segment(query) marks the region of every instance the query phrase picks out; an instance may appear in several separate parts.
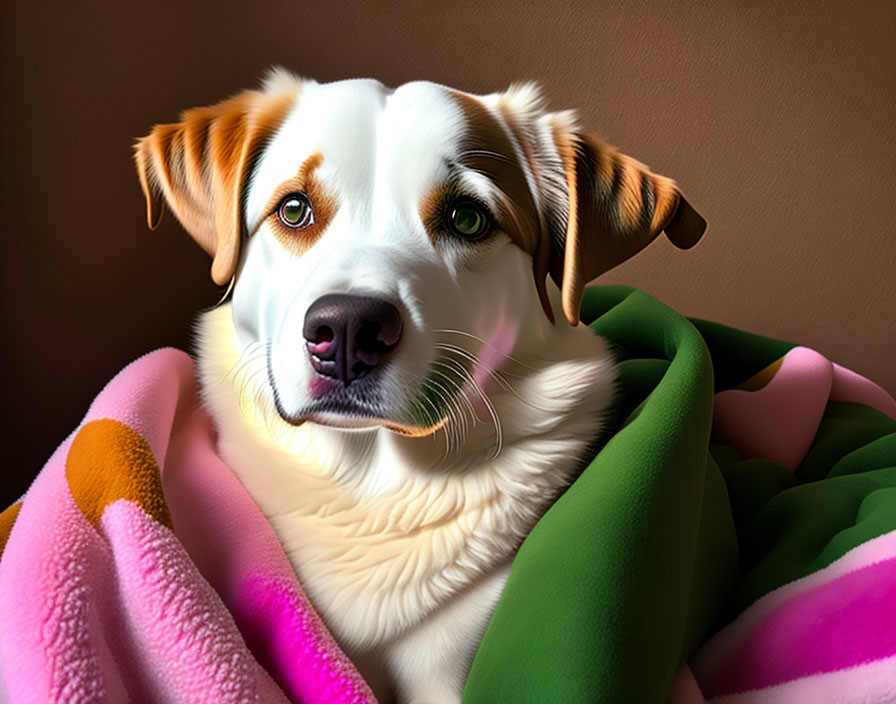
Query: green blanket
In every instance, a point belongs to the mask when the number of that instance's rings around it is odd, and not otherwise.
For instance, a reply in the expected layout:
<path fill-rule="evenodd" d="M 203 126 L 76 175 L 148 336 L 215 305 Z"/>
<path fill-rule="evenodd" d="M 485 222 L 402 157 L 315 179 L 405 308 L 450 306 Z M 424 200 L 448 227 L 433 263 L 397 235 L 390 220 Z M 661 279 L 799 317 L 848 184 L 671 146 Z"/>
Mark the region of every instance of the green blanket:
<path fill-rule="evenodd" d="M 678 670 L 699 644 L 762 597 L 774 598 L 773 590 L 827 568 L 852 550 L 896 529 L 896 420 L 863 402 L 826 400 L 810 447 L 794 472 L 769 459 L 746 457 L 713 435 L 714 394 L 741 384 L 777 361 L 796 346 L 701 320 L 685 318 L 643 292 L 616 286 L 587 289 L 581 319 L 615 346 L 620 361 L 622 398 L 614 431 L 577 480 L 553 506 L 522 545 L 504 593 L 473 664 L 463 702 L 664 702 Z M 804 633 L 782 616 L 780 604 L 773 604 L 771 624 L 748 623 L 738 645 L 722 643 L 723 653 L 710 653 L 693 668 L 705 698 L 766 687 L 846 669 L 896 654 L 896 618 L 877 635 L 882 644 L 873 654 L 849 651 L 863 635 L 849 632 L 827 612 L 818 615 L 824 635 Z M 800 642 L 792 662 L 763 663 L 763 652 L 791 636 Z M 831 648 L 817 656 L 804 641 L 809 637 L 834 641 L 838 662 L 823 662 Z M 800 606 L 817 610 L 831 590 L 846 588 L 842 579 Z M 877 588 L 885 577 L 871 574 L 860 589 Z M 875 608 L 893 609 L 885 593 Z M 724 662 L 726 657 L 741 658 L 742 668 Z M 774 376 L 774 364 L 764 375 Z"/>
<path fill-rule="evenodd" d="M 604 437 L 595 439 L 594 458 L 525 539 L 470 673 L 463 700 L 474 703 L 889 704 L 896 699 L 896 401 L 873 383 L 827 360 L 816 351 L 681 316 L 642 292 L 620 287 L 588 288 L 581 317 L 614 346 L 620 364 L 620 403 Z M 193 364 L 184 352 L 168 348 L 148 353 L 125 368 L 100 392 L 77 429 L 59 446 L 22 499 L 0 515 L 0 702 L 135 701 L 188 701 L 243 702 L 373 702 L 373 694 L 315 614 L 271 526 L 217 452 L 212 418 L 201 408 Z"/>

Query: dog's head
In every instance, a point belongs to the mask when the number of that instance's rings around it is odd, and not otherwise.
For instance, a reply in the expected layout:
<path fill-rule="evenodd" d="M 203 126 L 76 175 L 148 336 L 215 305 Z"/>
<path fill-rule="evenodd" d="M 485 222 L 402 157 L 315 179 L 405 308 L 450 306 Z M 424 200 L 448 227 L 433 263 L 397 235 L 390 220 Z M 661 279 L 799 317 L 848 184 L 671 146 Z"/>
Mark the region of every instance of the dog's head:
<path fill-rule="evenodd" d="M 313 422 L 344 427 L 382 425 L 402 434 L 425 435 L 442 425 L 463 386 L 485 385 L 494 369 L 508 358 L 548 357 L 560 326 L 577 325 L 584 284 L 639 251 L 663 231 L 678 247 L 689 248 L 700 238 L 706 223 L 685 201 L 674 182 L 576 128 L 572 113 L 546 113 L 534 85 L 517 85 L 502 93 L 477 96 L 427 82 L 411 82 L 393 90 L 372 79 L 319 84 L 275 70 L 259 91 L 248 91 L 217 105 L 186 111 L 178 123 L 157 126 L 136 145 L 136 161 L 153 228 L 166 203 L 195 240 L 213 257 L 211 276 L 220 285 L 233 284 L 233 318 L 241 343 L 264 350 L 264 363 L 278 413 L 290 423 Z M 554 323 L 554 306 L 558 304 L 566 321 Z"/>

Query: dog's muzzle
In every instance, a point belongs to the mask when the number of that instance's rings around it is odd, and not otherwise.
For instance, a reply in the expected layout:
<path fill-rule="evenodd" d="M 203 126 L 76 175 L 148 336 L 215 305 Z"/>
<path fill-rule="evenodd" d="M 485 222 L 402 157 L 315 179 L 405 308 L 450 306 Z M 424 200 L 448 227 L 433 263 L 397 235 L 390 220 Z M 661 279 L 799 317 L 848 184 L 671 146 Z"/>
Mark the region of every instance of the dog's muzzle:
<path fill-rule="evenodd" d="M 303 332 L 312 367 L 320 375 L 341 381 L 346 386 L 386 362 L 396 347 L 401 337 L 402 323 L 401 315 L 397 308 L 386 300 L 372 297 L 343 294 L 327 294 L 317 299 L 307 310 L 304 323 Z"/>

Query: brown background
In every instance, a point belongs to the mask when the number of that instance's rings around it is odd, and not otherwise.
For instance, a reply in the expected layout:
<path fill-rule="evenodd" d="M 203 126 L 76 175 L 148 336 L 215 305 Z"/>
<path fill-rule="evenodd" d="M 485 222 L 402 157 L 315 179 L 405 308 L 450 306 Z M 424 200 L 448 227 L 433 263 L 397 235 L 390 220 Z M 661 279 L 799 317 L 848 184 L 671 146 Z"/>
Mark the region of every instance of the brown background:
<path fill-rule="evenodd" d="M 639 286 L 683 312 L 810 345 L 896 392 L 893 297 L 896 291 L 894 223 L 896 3 L 667 1 L 652 3 L 589 2 L 401 3 L 173 2 L 52 3 L 19 1 L 2 3 L 2 257 L 3 453 L 0 507 L 18 497 L 53 449 L 76 424 L 94 395 L 123 364 L 160 345 L 186 346 L 193 312 L 216 301 L 218 290 L 208 279 L 209 262 L 169 215 L 155 234 L 144 227 L 143 204 L 129 156 L 132 139 L 187 107 L 205 104 L 255 84 L 266 67 L 279 63 L 322 81 L 370 75 L 392 85 L 421 77 L 475 92 L 491 92 L 519 79 L 540 79 L 554 108 L 579 107 L 582 124 L 678 182 L 711 226 L 699 248 L 685 254 L 662 240 L 601 280 Z"/>

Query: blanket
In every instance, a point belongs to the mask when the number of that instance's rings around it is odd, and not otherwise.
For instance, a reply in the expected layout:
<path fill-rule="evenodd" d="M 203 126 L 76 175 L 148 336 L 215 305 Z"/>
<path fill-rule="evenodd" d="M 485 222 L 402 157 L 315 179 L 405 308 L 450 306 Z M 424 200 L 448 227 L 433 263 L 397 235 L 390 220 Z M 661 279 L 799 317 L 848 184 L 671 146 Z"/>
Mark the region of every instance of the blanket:
<path fill-rule="evenodd" d="M 641 291 L 616 286 L 587 289 L 581 319 L 612 343 L 620 366 L 620 397 L 611 431 L 595 447 L 595 456 L 524 541 L 469 675 L 463 702 L 673 702 L 677 704 L 807 702 L 839 704 L 896 701 L 896 401 L 875 384 L 804 347 L 681 316 Z M 217 453 L 215 427 L 199 402 L 192 360 L 186 353 L 168 347 L 141 357 L 118 374 L 96 398 L 80 425 L 56 450 L 23 498 L 0 515 L 0 698 L 13 702 L 374 702 L 372 693 L 311 606 L 267 520 Z"/>

